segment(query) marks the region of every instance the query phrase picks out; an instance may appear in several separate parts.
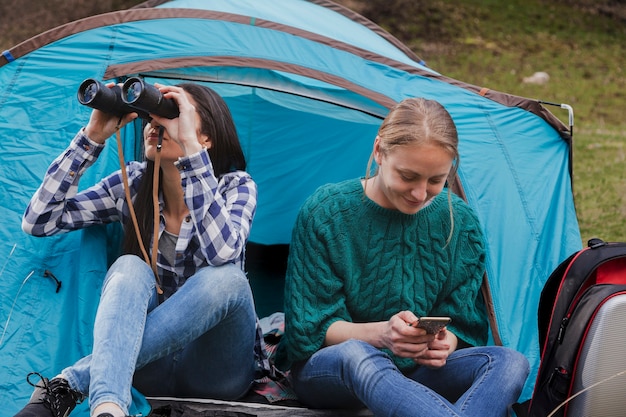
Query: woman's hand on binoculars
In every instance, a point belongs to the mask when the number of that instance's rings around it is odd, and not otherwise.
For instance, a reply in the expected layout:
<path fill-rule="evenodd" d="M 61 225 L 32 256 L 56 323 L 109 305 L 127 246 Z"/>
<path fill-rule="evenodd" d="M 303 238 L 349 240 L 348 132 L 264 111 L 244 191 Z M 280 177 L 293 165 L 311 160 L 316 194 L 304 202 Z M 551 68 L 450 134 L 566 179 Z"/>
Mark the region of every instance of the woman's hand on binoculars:
<path fill-rule="evenodd" d="M 129 113 L 120 118 L 120 117 L 95 109 L 94 109 L 91 114 L 88 124 L 85 128 L 84 132 L 87 137 L 95 142 L 102 144 L 119 129 L 134 119 L 138 117 L 138 113 Z M 106 87 L 110 87 L 114 85 L 113 83 L 109 83 Z"/>
<path fill-rule="evenodd" d="M 179 116 L 174 119 L 169 119 L 152 114 L 150 115 L 155 121 L 166 129 L 169 136 L 172 140 L 179 144 L 186 156 L 197 152 L 201 150 L 203 146 L 200 141 L 207 139 L 204 136 L 199 138 L 200 127 L 200 117 L 196 111 L 195 107 L 188 95 L 181 87 L 173 86 L 166 86 L 156 83 L 155 85 L 161 92 L 165 98 L 170 98 L 176 101 L 179 109 Z"/>

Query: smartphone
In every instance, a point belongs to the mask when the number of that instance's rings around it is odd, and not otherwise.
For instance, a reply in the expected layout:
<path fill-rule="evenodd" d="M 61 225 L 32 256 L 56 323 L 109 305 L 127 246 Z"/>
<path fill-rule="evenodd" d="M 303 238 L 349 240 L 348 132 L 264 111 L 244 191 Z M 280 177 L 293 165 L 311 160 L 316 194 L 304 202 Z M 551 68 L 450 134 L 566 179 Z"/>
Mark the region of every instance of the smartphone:
<path fill-rule="evenodd" d="M 422 328 L 426 330 L 428 334 L 435 334 L 437 333 L 448 324 L 452 321 L 450 317 L 422 317 L 415 323 L 410 324 L 415 327 Z"/>

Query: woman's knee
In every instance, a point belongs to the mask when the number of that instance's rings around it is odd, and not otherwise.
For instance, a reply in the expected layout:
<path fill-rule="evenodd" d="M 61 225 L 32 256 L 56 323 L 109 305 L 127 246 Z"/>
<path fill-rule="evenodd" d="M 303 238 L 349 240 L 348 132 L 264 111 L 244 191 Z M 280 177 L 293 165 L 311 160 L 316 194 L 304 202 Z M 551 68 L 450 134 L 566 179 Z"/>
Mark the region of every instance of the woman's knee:
<path fill-rule="evenodd" d="M 191 284 L 189 288 L 193 287 L 194 291 L 210 294 L 222 294 L 231 296 L 234 295 L 248 297 L 251 293 L 250 285 L 244 272 L 238 267 L 233 264 L 227 264 L 219 266 L 209 266 L 201 268 L 191 277 L 186 281 L 185 286 Z"/>
<path fill-rule="evenodd" d="M 298 363 L 292 370 L 292 374 L 295 390 L 300 399 L 309 404 L 323 405 L 325 407 L 350 407 L 363 406 L 356 393 L 367 391 L 382 378 L 386 378 L 388 371 L 397 372 L 397 369 L 388 355 L 369 344 L 362 341 L 351 339 L 336 345 L 325 347 L 318 351 L 304 363 Z"/>
<path fill-rule="evenodd" d="M 136 255 L 122 255 L 112 264 L 107 273 L 103 286 L 103 290 L 111 286 L 127 288 L 127 290 L 138 289 L 150 289 L 155 288 L 156 284 L 155 278 L 152 270 L 148 264 Z"/>
<path fill-rule="evenodd" d="M 505 376 L 503 380 L 517 386 L 521 389 L 523 386 L 530 372 L 530 367 L 528 359 L 521 353 L 511 348 L 499 346 L 492 346 L 487 348 L 492 359 L 492 360 L 497 366 L 499 374 Z"/>
<path fill-rule="evenodd" d="M 368 343 L 360 340 L 351 339 L 337 345 L 331 346 L 333 350 L 331 353 L 341 365 L 345 378 L 349 375 L 359 380 L 365 379 L 369 376 L 373 377 L 380 374 L 380 372 L 389 369 L 395 369 L 395 366 L 389 356 L 380 350 Z"/>
<path fill-rule="evenodd" d="M 523 385 L 530 372 L 530 367 L 528 359 L 521 353 L 513 349 L 507 348 L 502 348 L 502 353 L 504 357 L 501 361 L 508 365 L 506 367 L 511 374 L 521 380 Z"/>
<path fill-rule="evenodd" d="M 354 339 L 350 339 L 334 346 L 334 348 L 342 358 L 344 363 L 352 359 L 356 359 L 360 362 L 362 360 L 372 356 L 372 354 L 376 355 L 380 351 L 368 343 L 360 340 Z"/>

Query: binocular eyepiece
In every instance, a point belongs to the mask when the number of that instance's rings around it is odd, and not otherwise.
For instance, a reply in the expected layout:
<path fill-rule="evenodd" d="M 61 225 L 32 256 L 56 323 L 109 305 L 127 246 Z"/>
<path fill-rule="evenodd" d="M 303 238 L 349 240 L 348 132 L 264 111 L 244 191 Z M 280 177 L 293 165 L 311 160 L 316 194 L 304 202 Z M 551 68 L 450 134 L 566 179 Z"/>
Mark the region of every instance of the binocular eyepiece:
<path fill-rule="evenodd" d="M 78 90 L 78 101 L 82 104 L 101 111 L 118 116 L 133 112 L 137 112 L 140 118 L 150 119 L 149 113 L 170 119 L 178 117 L 179 111 L 177 104 L 173 99 L 166 99 L 160 91 L 152 85 L 147 84 L 140 77 L 131 77 L 125 81 L 121 87 L 117 84 L 109 88 L 100 81 L 93 79 L 87 79 L 82 82 Z"/>

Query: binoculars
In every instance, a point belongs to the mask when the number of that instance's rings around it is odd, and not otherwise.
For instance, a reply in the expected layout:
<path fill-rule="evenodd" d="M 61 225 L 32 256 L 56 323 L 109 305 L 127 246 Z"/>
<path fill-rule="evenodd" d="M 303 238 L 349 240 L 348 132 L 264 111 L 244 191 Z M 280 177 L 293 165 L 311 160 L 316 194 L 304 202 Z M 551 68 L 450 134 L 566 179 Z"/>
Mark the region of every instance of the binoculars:
<path fill-rule="evenodd" d="M 87 79 L 82 82 L 78 90 L 78 101 L 82 104 L 120 117 L 125 114 L 135 112 L 142 118 L 149 120 L 151 114 L 172 119 L 178 117 L 179 111 L 177 103 L 172 99 L 166 99 L 160 91 L 152 85 L 146 84 L 140 77 L 131 77 L 125 81 L 121 87 L 117 84 L 109 88 L 100 81 L 93 79 Z"/>

